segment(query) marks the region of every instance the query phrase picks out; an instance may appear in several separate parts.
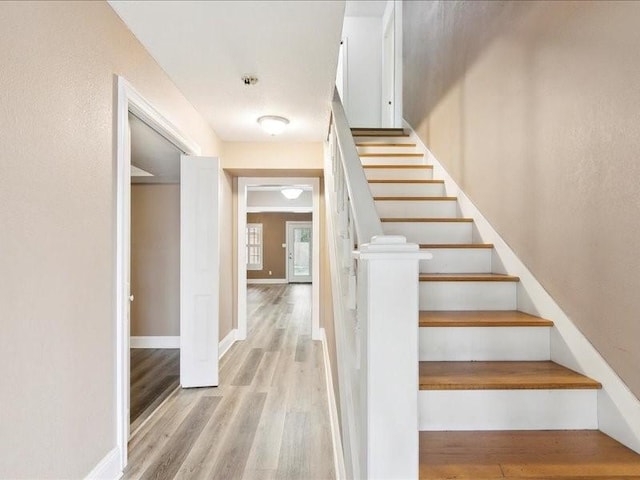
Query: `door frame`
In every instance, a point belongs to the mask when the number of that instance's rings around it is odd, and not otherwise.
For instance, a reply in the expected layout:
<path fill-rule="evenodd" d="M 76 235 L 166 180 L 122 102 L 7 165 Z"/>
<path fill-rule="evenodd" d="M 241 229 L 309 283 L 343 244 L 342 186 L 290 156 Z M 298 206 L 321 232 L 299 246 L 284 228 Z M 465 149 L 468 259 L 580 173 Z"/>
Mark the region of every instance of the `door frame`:
<path fill-rule="evenodd" d="M 319 322 L 320 288 L 320 279 L 319 275 L 320 263 L 320 177 L 238 177 L 236 232 L 236 243 L 237 261 L 236 265 L 237 277 L 237 340 L 245 340 L 247 336 L 247 281 L 246 266 L 245 235 L 247 212 L 247 188 L 253 186 L 276 185 L 312 185 L 312 244 L 319 247 L 312 249 L 312 340 L 322 340 Z"/>
<path fill-rule="evenodd" d="M 285 258 L 287 263 L 286 266 L 286 278 L 288 283 L 291 283 L 289 256 L 290 252 L 290 240 L 289 229 L 291 226 L 302 225 L 311 225 L 312 232 L 313 234 L 313 225 L 312 221 L 285 221 L 286 236 L 285 234 L 286 243 Z M 315 249 L 315 246 L 313 242 L 313 235 L 311 241 L 311 255 L 313 259 L 313 253 Z M 313 261 L 311 267 L 311 277 L 313 280 Z"/>
<path fill-rule="evenodd" d="M 403 127 L 403 91 L 402 87 L 403 79 L 403 68 L 402 64 L 403 52 L 403 26 L 402 28 L 403 6 L 401 0 L 388 0 L 382 19 L 381 50 L 381 80 L 386 75 L 385 70 L 384 58 L 385 44 L 385 34 L 389 28 L 393 36 L 393 62 L 389 67 L 393 69 L 393 73 L 394 81 L 392 99 L 393 115 L 393 124 L 391 127 L 399 128 Z M 390 99 L 381 98 L 381 122 L 385 115 L 385 105 Z M 381 89 L 381 96 L 384 96 L 384 89 Z"/>
<path fill-rule="evenodd" d="M 130 270 L 130 213 L 131 209 L 130 188 L 131 153 L 130 142 L 130 129 L 128 116 L 130 112 L 172 143 L 186 154 L 193 155 L 200 155 L 201 149 L 199 145 L 180 132 L 167 118 L 139 93 L 124 77 L 116 75 L 115 80 L 117 93 L 116 118 L 116 167 L 115 171 L 116 203 L 116 217 L 115 246 L 116 250 L 115 281 L 115 348 L 116 434 L 117 448 L 120 455 L 120 465 L 123 470 L 128 460 L 129 421 L 128 406 L 130 389 L 129 380 L 129 348 L 130 326 L 128 315 L 130 288 L 126 281 Z"/>

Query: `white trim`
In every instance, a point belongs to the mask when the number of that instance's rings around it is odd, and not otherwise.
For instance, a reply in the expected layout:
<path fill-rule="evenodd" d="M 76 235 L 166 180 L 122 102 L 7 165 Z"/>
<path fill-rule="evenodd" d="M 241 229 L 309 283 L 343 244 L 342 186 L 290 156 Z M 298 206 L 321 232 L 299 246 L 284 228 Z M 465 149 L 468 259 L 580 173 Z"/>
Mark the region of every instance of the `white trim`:
<path fill-rule="evenodd" d="M 237 239 L 237 316 L 236 320 L 238 327 L 237 340 L 243 340 L 247 339 L 247 314 L 246 291 L 247 282 L 246 267 L 246 253 L 244 235 L 247 219 L 247 188 L 251 186 L 270 185 L 312 185 L 313 204 L 312 221 L 313 228 L 312 239 L 313 245 L 320 245 L 320 182 L 318 177 L 238 177 Z M 319 279 L 320 261 L 320 248 L 314 248 L 312 254 L 312 340 L 320 340 L 319 311 L 320 297 L 319 293 L 320 283 Z"/>
<path fill-rule="evenodd" d="M 332 375 L 331 365 L 328 348 L 326 333 L 325 329 L 321 327 L 321 340 L 323 348 L 324 365 L 330 423 L 332 439 L 334 462 L 334 468 L 336 476 L 336 480 L 345 480 L 347 479 L 344 461 L 338 414 Z"/>
<path fill-rule="evenodd" d="M 264 279 L 247 279 L 247 284 L 287 284 L 288 282 L 286 278 L 268 278 Z"/>
<path fill-rule="evenodd" d="M 130 329 L 128 315 L 130 288 L 127 282 L 129 269 L 130 227 L 129 223 L 130 209 L 130 162 L 129 111 L 186 153 L 198 155 L 201 147 L 184 135 L 141 95 L 122 76 L 116 76 L 117 81 L 116 140 L 116 256 L 115 274 L 116 332 L 115 354 L 116 364 L 115 388 L 116 398 L 116 441 L 119 452 L 120 469 L 123 470 L 127 463 L 127 449 L 129 433 L 129 415 L 128 411 L 129 391 L 129 339 Z"/>
<path fill-rule="evenodd" d="M 180 348 L 180 336 L 132 336 L 130 339 L 130 348 L 143 348 L 176 349 Z"/>
<path fill-rule="evenodd" d="M 394 111 L 394 126 L 399 128 L 403 126 L 403 0 L 392 0 L 394 3 L 394 15 L 395 29 L 394 34 L 395 56 L 395 63 L 394 86 L 395 90 L 394 97 L 395 106 Z"/>
<path fill-rule="evenodd" d="M 114 447 L 111 451 L 107 453 L 85 478 L 87 480 L 118 480 L 123 476 L 123 472 L 120 466 L 121 462 L 120 455 L 120 451 L 118 447 Z"/>
<path fill-rule="evenodd" d="M 447 172 L 441 164 L 415 133 L 406 121 L 404 127 L 411 131 L 411 138 L 425 154 L 426 162 L 434 165 L 434 178 L 441 178 L 445 180 L 446 195 L 457 196 L 462 215 L 466 217 L 472 217 L 480 239 L 486 243 L 493 243 L 499 261 L 494 264 L 495 271 L 515 275 L 520 278 L 518 289 L 518 308 L 523 311 L 552 320 L 555 324 L 551 331 L 551 359 L 556 362 L 590 377 L 600 382 L 603 388 L 598 392 L 598 426 L 600 430 L 632 449 L 640 454 L 640 402 L 584 335 L 579 330 L 525 265 L 521 261 Z"/>
<path fill-rule="evenodd" d="M 219 343 L 219 359 L 221 359 L 228 351 L 237 340 L 237 329 L 232 329 Z"/>

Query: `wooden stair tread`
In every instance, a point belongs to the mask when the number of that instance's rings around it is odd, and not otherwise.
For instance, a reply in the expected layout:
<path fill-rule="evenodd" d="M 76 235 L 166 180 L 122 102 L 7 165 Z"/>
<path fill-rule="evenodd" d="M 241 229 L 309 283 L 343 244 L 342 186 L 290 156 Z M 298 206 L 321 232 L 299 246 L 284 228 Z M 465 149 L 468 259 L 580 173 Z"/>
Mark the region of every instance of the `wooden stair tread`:
<path fill-rule="evenodd" d="M 398 180 L 388 179 L 390 180 L 384 179 L 368 179 L 368 183 L 373 183 L 394 184 L 392 183 L 399 184 L 444 184 L 444 180 L 437 179 L 435 180 L 404 180 L 396 179 Z"/>
<path fill-rule="evenodd" d="M 356 143 L 356 147 L 416 147 L 416 143 L 397 143 L 375 142 L 359 142 L 361 143 Z"/>
<path fill-rule="evenodd" d="M 419 281 L 454 281 L 458 282 L 463 281 L 501 282 L 518 282 L 520 277 L 505 274 L 485 273 L 428 273 L 426 274 L 419 274 Z"/>
<path fill-rule="evenodd" d="M 425 480 L 452 478 L 469 480 L 490 479 L 568 479 L 572 478 L 607 479 L 619 478 L 632 479 L 640 478 L 640 456 L 628 448 L 598 430 L 564 430 L 560 431 L 477 431 L 419 432 L 420 465 L 419 478 Z"/>
<path fill-rule="evenodd" d="M 427 217 L 420 218 L 412 217 L 410 218 L 381 218 L 380 221 L 383 222 L 399 222 L 403 223 L 416 222 L 425 222 L 444 223 L 448 222 L 457 223 L 468 223 L 473 222 L 473 218 L 447 217 L 435 217 L 431 218 Z"/>
<path fill-rule="evenodd" d="M 598 389 L 602 387 L 600 383 L 551 361 L 462 361 L 428 362 L 422 361 L 419 366 L 419 381 L 421 390 L 484 390 L 539 389 Z"/>
<path fill-rule="evenodd" d="M 419 327 L 522 327 L 526 326 L 539 327 L 546 327 L 553 326 L 553 322 L 549 320 L 518 311 L 419 311 Z"/>
<path fill-rule="evenodd" d="M 420 153 L 359 153 L 359 157 L 400 157 L 405 158 L 424 157 L 424 154 Z"/>
<path fill-rule="evenodd" d="M 433 165 L 421 165 L 399 164 L 383 164 L 379 165 L 363 165 L 363 168 L 378 169 L 433 169 Z"/>
<path fill-rule="evenodd" d="M 377 132 L 368 131 L 364 132 L 352 132 L 352 137 L 408 137 L 411 135 L 407 133 L 399 133 Z"/>
<path fill-rule="evenodd" d="M 466 249 L 464 248 L 473 249 L 491 249 L 495 246 L 493 244 L 475 243 L 470 244 L 419 244 L 420 249 Z"/>
<path fill-rule="evenodd" d="M 362 131 L 385 131 L 385 132 L 389 131 L 404 132 L 404 129 L 400 127 L 352 127 L 349 129 L 353 132 Z"/>
<path fill-rule="evenodd" d="M 457 197 L 443 196 L 378 196 L 372 198 L 376 201 L 457 201 Z"/>

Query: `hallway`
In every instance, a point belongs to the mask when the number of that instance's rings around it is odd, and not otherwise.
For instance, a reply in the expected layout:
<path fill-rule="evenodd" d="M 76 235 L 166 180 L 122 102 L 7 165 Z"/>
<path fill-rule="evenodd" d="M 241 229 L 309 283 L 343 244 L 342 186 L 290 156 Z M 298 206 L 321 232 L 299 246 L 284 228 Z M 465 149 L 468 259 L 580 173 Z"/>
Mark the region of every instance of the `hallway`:
<path fill-rule="evenodd" d="M 236 343 L 223 358 L 220 365 L 220 387 L 214 388 L 179 390 L 131 440 L 129 446 L 129 462 L 124 479 L 259 479 L 263 480 L 286 479 L 335 479 L 323 360 L 321 343 L 311 341 L 311 284 L 293 285 L 248 285 L 247 293 L 249 332 L 247 341 Z"/>

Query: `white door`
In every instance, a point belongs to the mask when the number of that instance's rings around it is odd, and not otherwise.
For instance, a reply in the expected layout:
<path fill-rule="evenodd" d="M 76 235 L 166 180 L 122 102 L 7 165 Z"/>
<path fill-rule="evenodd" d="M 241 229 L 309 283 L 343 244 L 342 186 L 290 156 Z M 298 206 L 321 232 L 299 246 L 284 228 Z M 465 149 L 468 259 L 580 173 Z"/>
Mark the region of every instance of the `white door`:
<path fill-rule="evenodd" d="M 181 217 L 180 268 L 181 272 L 180 317 L 180 381 L 183 388 L 191 387 L 218 386 L 219 298 L 219 162 L 217 158 L 209 157 L 198 157 L 182 155 L 181 160 Z"/>
<path fill-rule="evenodd" d="M 287 263 L 288 283 L 312 283 L 312 222 L 286 222 L 287 228 Z"/>
<path fill-rule="evenodd" d="M 395 49 L 394 26 L 394 20 L 395 12 L 392 12 L 384 28 L 383 35 L 383 56 L 382 79 L 382 127 L 390 128 L 395 127 L 394 122 L 395 98 L 394 100 L 395 88 Z"/>
<path fill-rule="evenodd" d="M 348 102 L 347 99 L 347 77 L 346 73 L 347 63 L 347 39 L 346 37 L 341 41 L 339 51 L 338 64 L 336 74 L 336 87 L 340 96 L 342 102 L 345 109 Z"/>

